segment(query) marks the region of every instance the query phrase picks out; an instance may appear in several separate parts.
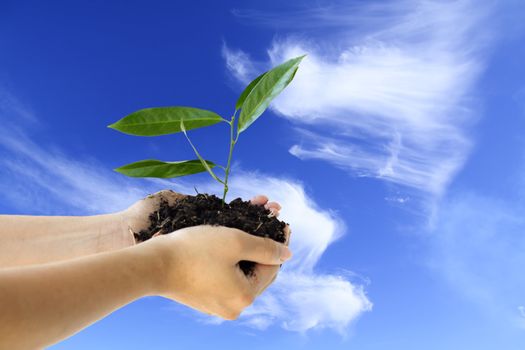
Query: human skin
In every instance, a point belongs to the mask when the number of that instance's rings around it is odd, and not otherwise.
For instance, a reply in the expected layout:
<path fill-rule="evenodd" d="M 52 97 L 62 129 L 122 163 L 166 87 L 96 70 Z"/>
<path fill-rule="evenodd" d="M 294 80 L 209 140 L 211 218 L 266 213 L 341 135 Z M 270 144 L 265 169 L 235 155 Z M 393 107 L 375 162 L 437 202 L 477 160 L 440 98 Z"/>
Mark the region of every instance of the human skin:
<path fill-rule="evenodd" d="M 141 297 L 156 295 L 166 297 L 206 313 L 230 320 L 236 319 L 244 308 L 250 305 L 258 294 L 270 283 L 275 275 L 258 273 L 257 266 L 271 266 L 276 268 L 291 257 L 291 253 L 285 245 L 266 238 L 253 236 L 237 229 L 218 226 L 201 225 L 178 230 L 170 234 L 160 236 L 143 243 L 120 250 L 91 255 L 76 259 L 46 264 L 0 269 L 0 349 L 36 349 L 48 346 L 73 334 L 117 309 Z M 246 277 L 237 265 L 240 260 L 257 261 L 255 277 Z"/>
<path fill-rule="evenodd" d="M 164 190 L 142 199 L 123 211 L 110 214 L 90 216 L 34 216 L 0 215 L 0 268 L 38 264 L 66 260 L 83 256 L 125 248 L 135 245 L 135 240 L 132 232 L 137 232 L 148 227 L 149 214 L 157 210 L 161 199 L 166 200 L 171 203 L 185 196 L 169 190 Z M 255 205 L 263 205 L 278 215 L 280 206 L 277 202 L 268 202 L 268 198 L 263 195 L 257 195 L 250 202 Z"/>
<path fill-rule="evenodd" d="M 252 236 L 239 230 L 224 227 L 198 226 L 179 230 L 136 245 L 130 232 L 146 228 L 149 214 L 158 208 L 161 198 L 170 202 L 184 196 L 171 191 L 162 191 L 138 202 L 123 212 L 92 217 L 0 217 L 0 258 L 0 311 L 0 348 L 19 349 L 34 349 L 49 345 L 71 335 L 122 306 L 143 296 L 158 295 L 172 299 L 206 313 L 233 320 L 276 278 L 279 265 L 291 255 L 286 246 L 268 239 Z M 255 196 L 251 204 L 267 206 L 277 216 L 281 207 L 263 196 Z M 236 264 L 241 260 L 256 261 L 254 276 L 246 277 Z M 286 227 L 287 238 L 291 231 Z M 33 237 L 38 243 L 30 242 Z"/>

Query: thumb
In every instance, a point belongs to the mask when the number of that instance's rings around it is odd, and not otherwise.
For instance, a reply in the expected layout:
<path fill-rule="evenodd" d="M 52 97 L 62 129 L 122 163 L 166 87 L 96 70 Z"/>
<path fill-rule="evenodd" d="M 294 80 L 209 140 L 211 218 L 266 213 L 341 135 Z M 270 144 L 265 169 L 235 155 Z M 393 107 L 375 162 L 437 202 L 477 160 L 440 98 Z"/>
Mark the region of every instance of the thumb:
<path fill-rule="evenodd" d="M 241 259 L 251 261 L 267 265 L 279 265 L 291 258 L 292 254 L 288 247 L 269 238 L 258 237 L 243 232 L 241 241 L 242 247 Z"/>

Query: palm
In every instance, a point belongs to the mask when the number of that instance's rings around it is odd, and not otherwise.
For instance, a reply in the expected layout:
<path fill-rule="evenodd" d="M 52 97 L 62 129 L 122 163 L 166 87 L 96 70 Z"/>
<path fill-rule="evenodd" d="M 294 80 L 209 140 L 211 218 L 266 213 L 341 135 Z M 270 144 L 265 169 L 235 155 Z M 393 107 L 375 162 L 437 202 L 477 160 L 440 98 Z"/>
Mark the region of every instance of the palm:
<path fill-rule="evenodd" d="M 174 204 L 177 201 L 187 196 L 170 190 L 164 190 L 155 193 L 135 203 L 124 212 L 124 216 L 129 230 L 135 233 L 148 228 L 150 223 L 149 216 L 160 208 L 161 202 L 166 201 L 170 204 Z M 259 288 L 259 294 L 263 292 L 275 279 L 279 270 L 279 266 L 257 264 L 255 268 L 255 275 L 251 277 L 252 282 L 257 284 Z M 281 206 L 276 202 L 269 202 L 267 197 L 263 195 L 258 195 L 252 198 L 250 202 L 254 205 L 263 205 L 278 217 Z M 285 229 L 286 240 L 285 244 L 288 245 L 291 231 L 288 225 Z"/>
<path fill-rule="evenodd" d="M 166 201 L 170 204 L 174 204 L 174 202 L 187 196 L 170 190 L 163 190 L 150 195 L 138 201 L 124 211 L 124 215 L 126 223 L 129 229 L 135 233 L 148 228 L 150 220 L 149 219 L 150 215 L 159 209 L 161 202 Z"/>

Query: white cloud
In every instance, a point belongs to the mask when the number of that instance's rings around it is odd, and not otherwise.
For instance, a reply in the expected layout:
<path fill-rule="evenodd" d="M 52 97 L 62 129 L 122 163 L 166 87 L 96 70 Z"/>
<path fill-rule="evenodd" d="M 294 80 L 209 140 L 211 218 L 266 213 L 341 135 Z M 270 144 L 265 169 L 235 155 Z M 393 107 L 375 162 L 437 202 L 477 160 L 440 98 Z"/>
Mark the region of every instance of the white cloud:
<path fill-rule="evenodd" d="M 223 46 L 222 54 L 226 61 L 226 65 L 229 71 L 233 73 L 235 78 L 241 81 L 247 81 L 252 73 L 254 69 L 250 62 L 251 61 L 246 53 L 240 50 L 232 50 L 227 48 L 225 44 Z"/>
<path fill-rule="evenodd" d="M 263 193 L 282 204 L 281 217 L 287 221 L 292 229 L 291 247 L 295 257 L 283 267 L 283 272 L 274 285 L 257 300 L 256 304 L 243 315 L 242 321 L 251 327 L 264 328 L 276 324 L 293 331 L 304 331 L 314 328 L 333 328 L 342 333 L 350 323 L 362 313 L 371 309 L 371 304 L 365 294 L 362 286 L 352 283 L 343 275 L 331 275 L 316 273 L 314 268 L 327 248 L 345 232 L 344 224 L 335 212 L 317 206 L 314 200 L 305 193 L 302 184 L 293 179 L 279 178 L 262 173 L 245 171 L 236 166 L 231 177 L 229 198 L 239 197 L 250 198 L 256 194 Z M 14 100 L 9 104 L 4 104 L 0 110 L 0 119 L 5 127 L 0 130 L 0 190 L 7 195 L 2 205 L 9 204 L 22 212 L 45 214 L 94 214 L 121 210 L 147 194 L 168 187 L 182 193 L 192 193 L 194 183 L 200 192 L 217 193 L 217 183 L 197 177 L 187 180 L 178 180 L 174 183 L 162 180 L 151 181 L 123 178 L 95 160 L 74 158 L 52 146 L 36 144 L 17 121 L 17 110 L 8 107 L 15 104 Z M 28 120 L 34 122 L 38 119 L 32 116 Z M 301 298 L 301 304 L 294 298 Z"/>
<path fill-rule="evenodd" d="M 279 323 L 286 330 L 302 332 L 316 328 L 331 328 L 343 334 L 349 325 L 364 312 L 371 310 L 372 304 L 367 297 L 362 285 L 352 283 L 349 278 L 341 274 L 331 274 L 317 273 L 314 268 L 330 244 L 335 241 L 344 234 L 345 228 L 343 221 L 331 210 L 318 207 L 313 199 L 306 194 L 302 185 L 293 179 L 278 178 L 262 173 L 245 171 L 235 167 L 231 173 L 236 174 L 231 178 L 229 198 L 249 198 L 258 193 L 266 194 L 273 201 L 279 202 L 282 206 L 280 217 L 288 223 L 292 229 L 290 246 L 294 254 L 293 259 L 285 264 L 276 282 L 248 309 L 242 314 L 241 322 L 254 328 L 263 329 Z M 212 183 L 202 183 L 198 185 L 199 191 L 213 192 L 216 185 Z M 216 318 L 206 319 L 206 322 L 221 323 Z"/>
<path fill-rule="evenodd" d="M 518 306 L 519 317 L 518 318 L 517 322 L 517 326 L 523 329 L 525 329 L 525 307 L 523 306 Z"/>
<path fill-rule="evenodd" d="M 4 151 L 0 164 L 2 168 L 0 175 L 3 179 L 1 187 L 4 193 L 8 193 L 12 198 L 12 204 L 18 207 L 25 207 L 30 211 L 34 213 L 49 211 L 56 214 L 52 207 L 57 205 L 61 208 L 67 208 L 68 212 L 74 210 L 78 213 L 92 214 L 122 210 L 139 198 L 147 194 L 147 190 L 139 188 L 139 183 L 134 184 L 126 179 L 119 179 L 119 175 L 114 175 L 110 169 L 104 170 L 103 166 L 95 160 L 88 160 L 80 161 L 57 150 L 50 150 L 34 143 L 30 137 L 19 129 L 6 126 L 0 132 L 0 147 Z M 22 193 L 13 193 L 13 186 L 18 189 L 22 188 Z"/>
<path fill-rule="evenodd" d="M 457 193 L 450 199 L 444 202 L 436 219 L 436 226 L 428 241 L 430 250 L 429 264 L 432 269 L 437 272 L 459 293 L 470 301 L 479 305 L 484 312 L 506 323 L 513 323 L 525 328 L 525 319 L 515 310 L 525 302 L 525 275 L 522 270 L 525 265 L 525 220 L 523 203 L 467 193 Z"/>
<path fill-rule="evenodd" d="M 270 198 L 282 204 L 281 216 L 290 224 L 292 232 L 290 245 L 295 257 L 285 264 L 277 280 L 254 305 L 243 314 L 244 323 L 263 330 L 275 322 L 287 330 L 303 332 L 316 328 L 332 328 L 343 334 L 350 323 L 364 312 L 371 310 L 372 305 L 365 294 L 362 286 L 353 284 L 345 276 L 315 273 L 314 268 L 327 248 L 344 233 L 345 227 L 343 222 L 334 212 L 318 207 L 313 199 L 307 196 L 301 184 L 291 179 L 275 178 L 261 173 L 237 171 L 238 175 L 232 179 L 232 196 L 248 198 L 253 195 L 254 188 L 261 193 L 267 194 Z"/>
<path fill-rule="evenodd" d="M 265 194 L 274 201 L 278 202 L 282 205 L 281 216 L 289 223 L 292 230 L 291 246 L 294 252 L 294 258 L 286 265 L 296 272 L 311 273 L 315 265 L 329 245 L 341 236 L 345 229 L 344 223 L 333 211 L 317 207 L 314 200 L 305 193 L 302 185 L 293 179 L 277 178 L 260 173 L 252 172 L 244 172 L 234 169 L 234 176 L 231 183 L 232 191 L 232 196 L 246 198 L 253 196 L 254 189 Z"/>
<path fill-rule="evenodd" d="M 254 69 L 267 68 L 294 56 L 308 53 L 292 84 L 273 104 L 273 111 L 294 122 L 297 127 L 299 142 L 291 146 L 290 153 L 302 159 L 321 159 L 360 176 L 375 177 L 432 195 L 440 195 L 463 163 L 471 145 L 468 135 L 468 126 L 475 119 L 468 102 L 473 85 L 483 67 L 485 54 L 484 49 L 489 40 L 486 34 L 484 18 L 491 6 L 480 6 L 474 1 L 416 1 L 408 0 L 391 3 L 378 2 L 355 5 L 338 5 L 321 8 L 313 7 L 296 13 L 266 14 L 260 12 L 236 10 L 235 14 L 241 18 L 261 23 L 300 29 L 302 34 L 275 39 L 268 50 L 268 60 L 264 64 L 250 61 L 246 53 L 224 47 L 223 52 L 230 72 L 244 83 L 259 74 Z"/>
<path fill-rule="evenodd" d="M 293 331 L 304 332 L 311 329 L 326 328 L 332 328 L 345 335 L 348 325 L 365 311 L 371 310 L 372 306 L 366 295 L 362 286 L 355 285 L 342 276 L 321 274 L 317 275 L 291 272 L 289 268 L 281 273 L 276 281 L 264 297 L 256 301 L 254 305 L 243 314 L 246 323 L 256 328 L 265 329 L 274 322 L 280 322 L 283 328 Z"/>

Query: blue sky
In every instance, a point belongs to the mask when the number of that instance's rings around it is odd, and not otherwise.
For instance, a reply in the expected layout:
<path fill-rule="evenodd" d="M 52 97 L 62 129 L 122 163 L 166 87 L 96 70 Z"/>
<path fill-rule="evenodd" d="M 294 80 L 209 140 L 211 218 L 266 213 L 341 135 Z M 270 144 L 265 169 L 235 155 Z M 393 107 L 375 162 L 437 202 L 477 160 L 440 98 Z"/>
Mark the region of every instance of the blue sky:
<path fill-rule="evenodd" d="M 219 194 L 220 188 L 203 174 L 170 182 L 127 179 L 110 169 L 140 159 L 188 160 L 193 154 L 183 137 L 135 138 L 107 129 L 106 125 L 139 108 L 183 104 L 208 109 L 229 118 L 242 87 L 262 71 L 292 56 L 308 53 L 293 83 L 242 137 L 235 151 L 231 198 L 265 193 L 283 205 L 281 217 L 292 225 L 294 258 L 283 270 L 275 284 L 236 322 L 218 322 L 162 298 L 148 298 L 135 302 L 51 349 L 138 349 L 276 347 L 295 349 L 521 349 L 525 343 L 525 219 L 525 64 L 525 6 L 519 1 L 399 1 L 189 1 L 95 1 L 59 2 L 3 1 L 0 5 L 0 188 L 2 214 L 86 215 L 120 210 L 147 194 L 169 186 L 181 192 L 206 191 Z M 219 125 L 189 133 L 193 141 L 208 159 L 225 162 L 228 130 Z"/>

